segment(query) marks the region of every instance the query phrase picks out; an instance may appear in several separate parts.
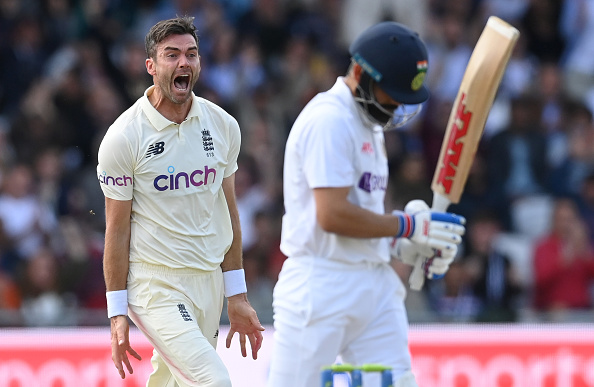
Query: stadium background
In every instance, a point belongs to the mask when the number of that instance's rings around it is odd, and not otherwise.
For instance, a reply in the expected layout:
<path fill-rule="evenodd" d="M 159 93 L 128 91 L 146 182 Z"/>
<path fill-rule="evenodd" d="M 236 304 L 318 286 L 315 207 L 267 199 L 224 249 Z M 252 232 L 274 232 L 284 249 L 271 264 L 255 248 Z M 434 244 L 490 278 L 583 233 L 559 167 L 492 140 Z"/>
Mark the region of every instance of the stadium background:
<path fill-rule="evenodd" d="M 402 129 L 385 135 L 391 170 L 386 209 L 402 208 L 410 198 L 432 199 L 429 187 L 449 111 L 470 54 L 488 15 L 496 15 L 518 27 L 522 34 L 500 87 L 462 202 L 451 209 L 468 217 L 468 232 L 463 249 L 444 280 L 429 283 L 423 292 L 410 292 L 407 302 L 410 322 L 457 330 L 461 323 L 502 323 L 553 329 L 556 323 L 572 324 L 592 322 L 594 291 L 594 129 L 594 0 L 157 0 L 0 0 L 0 328 L 5 338 L 29 332 L 13 328 L 61 327 L 65 328 L 108 327 L 101 265 L 104 227 L 103 197 L 95 173 L 97 147 L 108 126 L 152 83 L 144 68 L 144 35 L 155 21 L 183 14 L 192 15 L 199 30 L 202 73 L 194 92 L 219 104 L 239 120 L 243 140 L 236 188 L 244 238 L 244 258 L 250 299 L 264 324 L 272 324 L 271 293 L 284 257 L 278 249 L 282 211 L 282 162 L 285 140 L 296 115 L 314 94 L 327 89 L 348 69 L 348 43 L 366 26 L 384 19 L 397 20 L 420 32 L 429 49 L 428 84 L 432 94 L 419 117 Z M 558 258 L 550 247 L 555 238 L 561 239 L 568 270 L 547 270 Z M 590 332 L 589 324 L 578 328 Z"/>

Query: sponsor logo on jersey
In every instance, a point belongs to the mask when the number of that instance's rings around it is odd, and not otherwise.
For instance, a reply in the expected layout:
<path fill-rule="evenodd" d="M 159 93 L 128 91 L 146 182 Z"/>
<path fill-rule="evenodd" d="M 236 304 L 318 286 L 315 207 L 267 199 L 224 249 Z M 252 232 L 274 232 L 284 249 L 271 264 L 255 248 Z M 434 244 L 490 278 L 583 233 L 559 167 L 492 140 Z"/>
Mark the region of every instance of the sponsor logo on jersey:
<path fill-rule="evenodd" d="M 361 149 L 361 152 L 365 154 L 373 154 L 374 150 L 372 144 L 369 142 L 364 142 Z"/>
<path fill-rule="evenodd" d="M 387 186 L 388 176 L 382 176 L 373 174 L 369 172 L 364 172 L 359 180 L 358 187 L 361 189 L 369 193 L 373 191 L 380 190 L 386 191 Z"/>
<path fill-rule="evenodd" d="M 116 186 L 125 186 L 132 185 L 133 181 L 132 177 L 124 175 L 122 176 L 111 176 L 107 175 L 106 171 L 104 171 L 100 174 L 98 174 L 98 179 L 101 184 Z"/>
<path fill-rule="evenodd" d="M 156 144 L 151 144 L 148 148 L 146 155 L 145 159 L 146 158 L 160 154 L 164 152 L 165 143 L 161 141 L 159 142 L 154 143 Z"/>
<path fill-rule="evenodd" d="M 153 182 L 154 188 L 159 191 L 176 190 L 183 188 L 188 188 L 191 186 L 196 186 L 196 187 L 213 183 L 216 179 L 216 169 L 206 166 L 202 169 L 197 169 L 191 172 L 187 172 L 183 171 L 177 172 L 173 166 L 169 166 L 167 175 L 163 174 L 156 177 Z"/>

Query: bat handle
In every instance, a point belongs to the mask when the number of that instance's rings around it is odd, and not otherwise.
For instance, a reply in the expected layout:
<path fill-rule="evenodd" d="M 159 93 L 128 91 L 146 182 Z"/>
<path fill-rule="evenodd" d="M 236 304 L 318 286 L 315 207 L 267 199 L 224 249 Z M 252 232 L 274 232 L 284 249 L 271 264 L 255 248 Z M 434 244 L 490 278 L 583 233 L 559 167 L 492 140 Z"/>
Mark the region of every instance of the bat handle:
<path fill-rule="evenodd" d="M 423 287 L 425 278 L 424 265 L 426 261 L 425 257 L 418 257 L 415 262 L 415 265 L 411 274 L 409 278 L 409 285 L 412 290 L 420 291 Z"/>
<path fill-rule="evenodd" d="M 423 288 L 425 279 L 425 264 L 427 259 L 423 257 L 418 257 L 416 261 L 412 272 L 409 278 L 409 285 L 411 289 L 419 291 Z M 432 209 L 439 211 L 446 211 L 450 203 L 449 199 L 445 196 L 437 192 L 434 192 L 432 207 Z"/>

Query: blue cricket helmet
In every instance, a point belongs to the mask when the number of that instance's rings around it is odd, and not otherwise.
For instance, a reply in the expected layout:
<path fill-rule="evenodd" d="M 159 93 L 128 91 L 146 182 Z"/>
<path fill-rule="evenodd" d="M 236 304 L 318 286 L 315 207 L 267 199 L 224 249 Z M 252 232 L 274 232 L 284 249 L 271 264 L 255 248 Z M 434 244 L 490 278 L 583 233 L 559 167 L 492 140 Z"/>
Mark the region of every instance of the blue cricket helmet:
<path fill-rule="evenodd" d="M 349 52 L 354 61 L 360 65 L 379 86 L 386 93 L 396 101 L 405 104 L 418 104 L 428 100 L 429 92 L 424 83 L 428 64 L 428 57 L 425 45 L 416 32 L 399 23 L 387 21 L 379 23 L 368 28 L 350 45 Z"/>

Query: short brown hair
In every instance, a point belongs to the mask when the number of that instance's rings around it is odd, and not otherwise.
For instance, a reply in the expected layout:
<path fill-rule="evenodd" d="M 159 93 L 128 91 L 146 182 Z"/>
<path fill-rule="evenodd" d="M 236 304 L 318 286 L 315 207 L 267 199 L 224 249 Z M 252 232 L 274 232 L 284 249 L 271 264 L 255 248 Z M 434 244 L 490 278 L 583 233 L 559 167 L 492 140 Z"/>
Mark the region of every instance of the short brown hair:
<path fill-rule="evenodd" d="M 182 35 L 189 34 L 193 36 L 198 47 L 199 39 L 196 32 L 197 28 L 193 25 L 194 17 L 185 16 L 161 21 L 153 26 L 145 37 L 145 46 L 147 57 L 155 59 L 156 55 L 156 46 L 167 37 L 171 35 Z"/>

